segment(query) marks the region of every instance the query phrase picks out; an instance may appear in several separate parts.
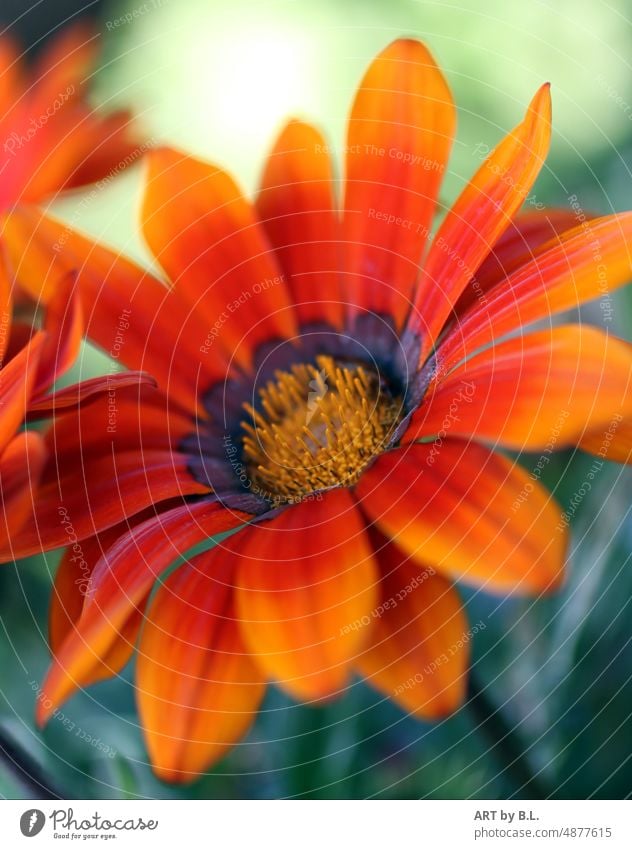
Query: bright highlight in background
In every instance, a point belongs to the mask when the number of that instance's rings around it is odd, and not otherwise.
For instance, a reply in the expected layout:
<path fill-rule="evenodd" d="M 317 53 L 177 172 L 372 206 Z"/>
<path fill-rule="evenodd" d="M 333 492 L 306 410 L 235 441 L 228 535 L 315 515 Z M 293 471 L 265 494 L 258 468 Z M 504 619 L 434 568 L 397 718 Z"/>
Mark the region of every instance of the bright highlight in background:
<path fill-rule="evenodd" d="M 227 43 L 213 53 L 206 73 L 209 86 L 219 84 L 211 96 L 213 126 L 220 129 L 222 134 L 233 138 L 238 147 L 242 137 L 266 138 L 275 130 L 281 117 L 302 108 L 301 100 L 310 82 L 306 58 L 309 52 L 303 38 L 294 32 L 270 28 L 266 31 L 247 31 L 239 33 L 238 40 L 227 39 Z"/>

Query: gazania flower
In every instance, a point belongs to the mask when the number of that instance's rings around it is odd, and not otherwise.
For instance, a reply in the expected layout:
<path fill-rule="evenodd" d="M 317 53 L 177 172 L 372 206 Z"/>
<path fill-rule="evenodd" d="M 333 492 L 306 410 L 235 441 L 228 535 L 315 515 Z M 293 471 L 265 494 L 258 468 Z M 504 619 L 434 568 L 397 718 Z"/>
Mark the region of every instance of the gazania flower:
<path fill-rule="evenodd" d="M 130 115 L 120 111 L 101 116 L 86 103 L 86 79 L 90 77 L 95 59 L 95 39 L 81 27 L 73 27 L 54 41 L 31 70 L 27 70 L 20 56 L 21 51 L 8 34 L 0 36 L 0 209 L 12 208 L 16 202 L 37 203 L 54 195 L 63 188 L 75 188 L 101 179 L 124 167 L 135 149 L 129 131 Z"/>
<path fill-rule="evenodd" d="M 54 659 L 37 708 L 40 724 L 79 688 L 118 672 L 138 647 L 135 690 L 150 757 L 158 776 L 171 781 L 191 780 L 241 739 L 253 720 L 269 681 L 305 702 L 340 695 L 355 672 L 414 715 L 432 719 L 455 710 L 463 700 L 471 635 L 454 582 L 460 580 L 498 593 L 545 593 L 562 582 L 567 533 L 559 509 L 537 479 L 552 449 L 579 446 L 607 458 L 627 459 L 630 441 L 630 346 L 597 329 L 576 324 L 552 326 L 548 318 L 625 284 L 630 274 L 631 213 L 580 223 L 569 212 L 518 214 L 548 153 L 551 111 L 548 85 L 538 90 L 522 121 L 483 162 L 432 238 L 430 233 L 455 128 L 455 110 L 447 84 L 425 46 L 407 39 L 391 44 L 370 66 L 353 103 L 345 149 L 345 182 L 339 203 L 329 149 L 316 129 L 294 120 L 283 130 L 267 162 L 254 206 L 224 171 L 167 148 L 150 152 L 142 210 L 142 232 L 165 275 L 165 282 L 78 233 L 68 232 L 58 252 L 63 225 L 33 212 L 15 213 L 6 225 L 7 243 L 21 283 L 37 293 L 60 268 L 76 269 L 91 340 L 129 367 L 152 372 L 160 388 L 116 401 L 112 415 L 102 402 L 58 421 L 46 439 L 54 455 L 34 513 L 13 540 L 15 556 L 66 544 L 57 511 L 63 508 L 81 542 L 81 553 L 65 557 L 54 582 L 50 640 Z M 536 451 L 537 462 L 522 469 L 502 451 Z M 186 556 L 195 545 L 236 530 L 210 549 Z M 89 592 L 76 590 L 83 569 L 91 571 Z M 544 319 L 544 328 L 521 329 Z"/>

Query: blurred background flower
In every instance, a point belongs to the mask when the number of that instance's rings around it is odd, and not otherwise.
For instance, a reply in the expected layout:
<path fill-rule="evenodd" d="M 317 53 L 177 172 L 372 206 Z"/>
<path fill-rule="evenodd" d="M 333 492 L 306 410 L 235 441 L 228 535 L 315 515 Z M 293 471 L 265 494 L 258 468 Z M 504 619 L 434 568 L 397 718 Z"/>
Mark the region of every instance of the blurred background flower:
<path fill-rule="evenodd" d="M 607 464 L 591 479 L 592 458 L 568 452 L 551 462 L 541 476 L 567 512 L 573 537 L 570 578 L 560 595 L 536 601 L 498 598 L 471 591 L 466 598 L 470 622 L 483 624 L 471 638 L 478 693 L 457 714 L 432 727 L 415 721 L 359 683 L 340 701 L 319 709 L 290 704 L 278 691 L 271 691 L 249 740 L 194 786 L 182 791 L 159 784 L 146 764 L 133 703 L 131 670 L 74 698 L 40 735 L 33 728 L 34 705 L 48 657 L 44 625 L 56 555 L 0 569 L 0 731 L 69 797 L 272 797 L 309 795 L 317 797 L 624 797 L 631 793 L 632 666 L 630 470 Z M 80 13 L 91 18 L 104 48 L 95 82 L 95 101 L 110 108 L 132 106 L 150 145 L 169 141 L 230 169 L 251 192 L 265 153 L 288 114 L 306 118 L 324 127 L 335 150 L 341 150 L 348 100 L 370 58 L 397 35 L 410 35 L 426 41 L 444 70 L 459 104 L 458 138 L 443 189 L 446 204 L 452 200 L 491 146 L 518 121 L 533 90 L 550 79 L 554 106 L 552 151 L 527 205 L 561 205 L 581 215 L 630 209 L 632 132 L 632 25 L 626 0 L 579 5 L 573 0 L 524 4 L 471 0 L 457 4 L 406 0 L 230 0 L 134 0 L 90 3 L 73 0 L 41 2 L 26 12 L 22 0 L 4 0 L 0 24 L 37 51 L 63 21 Z M 74 225 L 149 263 L 135 226 L 140 170 L 132 165 L 101 185 L 55 202 L 52 211 Z M 612 294 L 609 311 L 589 305 L 591 321 L 632 340 L 632 292 Z M 0 793 L 8 797 L 39 793 L 5 757 L 0 763 Z M 86 350 L 71 376 L 76 380 L 104 370 L 102 356 Z M 524 456 L 525 468 L 534 470 L 539 457 Z"/>

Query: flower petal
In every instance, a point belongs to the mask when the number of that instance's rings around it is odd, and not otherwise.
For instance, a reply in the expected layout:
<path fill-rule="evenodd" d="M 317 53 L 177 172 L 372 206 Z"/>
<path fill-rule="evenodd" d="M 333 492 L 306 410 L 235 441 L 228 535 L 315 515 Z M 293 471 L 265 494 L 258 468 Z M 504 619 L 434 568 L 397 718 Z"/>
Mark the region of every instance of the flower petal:
<path fill-rule="evenodd" d="M 2 452 L 14 436 L 25 416 L 29 404 L 31 393 L 35 384 L 39 367 L 40 359 L 45 340 L 44 333 L 37 333 L 22 350 L 11 359 L 8 363 L 0 365 L 0 452 Z"/>
<path fill-rule="evenodd" d="M 246 367 L 252 366 L 252 353 L 260 343 L 279 338 L 291 338 L 296 330 L 290 299 L 274 254 L 252 209 L 230 177 L 215 167 L 170 149 L 163 148 L 149 152 L 147 179 L 142 208 L 143 233 L 150 248 L 176 288 L 210 328 L 217 328 L 217 344 L 227 355 Z"/>
<path fill-rule="evenodd" d="M 232 577 L 236 561 L 232 555 L 215 557 L 213 550 L 196 557 L 169 576 L 158 592 L 148 614 L 140 643 L 136 677 L 136 693 L 140 718 L 152 764 L 157 775 L 164 780 L 181 783 L 192 781 L 244 736 L 252 722 L 265 692 L 265 683 L 257 665 L 245 648 L 234 610 Z"/>
<path fill-rule="evenodd" d="M 592 454 L 611 461 L 626 464 L 632 464 L 632 420 L 622 420 L 614 416 L 609 427 L 587 433 L 579 442 L 579 447 Z"/>
<path fill-rule="evenodd" d="M 5 448 L 0 457 L 0 492 L 2 508 L 2 515 L 0 519 L 0 548 L 10 548 L 12 538 L 21 528 L 33 508 L 32 506 L 37 497 L 37 488 L 44 465 L 47 453 L 41 436 L 34 432 L 24 432 L 17 435 Z"/>
<path fill-rule="evenodd" d="M 376 531 L 372 535 L 381 574 L 381 596 L 371 634 L 371 642 L 356 664 L 359 673 L 386 696 L 396 701 L 404 710 L 421 718 L 435 720 L 454 711 L 464 701 L 468 661 L 468 625 L 466 616 L 457 593 L 450 582 L 429 567 L 419 566 L 393 543 Z"/>
<path fill-rule="evenodd" d="M 67 514 L 79 540 L 92 536 L 138 513 L 147 507 L 171 498 L 207 493 L 209 488 L 194 480 L 189 471 L 187 456 L 168 451 L 130 451 L 98 458 L 90 458 L 67 469 L 57 470 L 52 460 L 47 475 L 49 479 L 40 489 L 37 500 L 23 528 L 12 540 L 11 557 L 22 557 L 63 546 L 67 541 L 66 532 L 61 517 Z"/>
<path fill-rule="evenodd" d="M 12 271 L 11 273 L 7 252 L 3 244 L 0 241 L 0 329 L 0 365 L 4 362 L 9 348 L 10 336 L 9 330 L 11 326 L 11 321 L 13 312 L 12 295 Z M 2 47 L 2 40 L 0 37 L 0 51 Z M 2 57 L 0 52 L 0 63 Z"/>
<path fill-rule="evenodd" d="M 439 228 L 422 271 L 409 326 L 422 339 L 420 359 L 425 360 L 466 286 L 525 200 L 541 168 L 549 148 L 551 125 L 551 104 L 548 84 L 540 88 L 531 102 L 525 118 L 498 146 L 483 163 L 459 197 Z"/>
<path fill-rule="evenodd" d="M 43 328 L 46 334 L 46 339 L 42 354 L 34 395 L 40 395 L 50 388 L 56 380 L 68 371 L 74 363 L 79 352 L 83 335 L 83 317 L 79 293 L 76 287 L 76 272 L 70 272 L 59 280 L 56 290 L 47 305 Z"/>
<path fill-rule="evenodd" d="M 6 171 L 11 183 L 8 196 L 14 202 L 35 203 L 61 189 L 84 185 L 101 177 L 110 178 L 140 156 L 141 150 L 129 133 L 130 115 L 123 112 L 103 115 L 89 107 L 85 94 L 98 47 L 98 35 L 80 24 L 68 27 L 46 47 L 35 65 L 28 84 L 13 89 L 14 108 L 7 124 L 12 133 L 2 133 L 16 141 L 11 150 L 11 167 Z M 42 121 L 42 116 L 50 116 L 51 104 L 56 106 L 54 120 Z M 28 144 L 16 142 L 26 136 Z M 37 132 L 33 133 L 33 124 L 37 124 Z"/>
<path fill-rule="evenodd" d="M 225 378 L 226 362 L 213 351 L 203 350 L 210 329 L 175 290 L 169 289 L 151 274 L 115 252 L 92 241 L 65 225 L 32 209 L 21 208 L 6 218 L 3 225 L 3 238 L 18 284 L 37 302 L 50 300 L 62 275 L 75 269 L 83 305 L 87 336 L 104 351 L 130 369 L 145 370 L 153 375 L 162 388 L 189 410 L 198 408 L 200 387 Z"/>
<path fill-rule="evenodd" d="M 34 76 L 37 82 L 32 92 L 39 106 L 45 109 L 61 91 L 71 88 L 73 93 L 78 81 L 83 81 L 90 73 L 96 58 L 99 35 L 84 23 L 84 21 L 64 28 L 58 36 L 47 43 L 37 61 Z"/>
<path fill-rule="evenodd" d="M 408 442 L 448 431 L 451 437 L 474 437 L 517 450 L 561 449 L 578 443 L 588 431 L 604 429 L 616 418 L 632 416 L 632 347 L 591 326 L 570 325 L 537 332 L 496 344 L 468 360 L 432 387 L 414 416 L 402 442 Z"/>
<path fill-rule="evenodd" d="M 49 644 L 52 655 L 56 655 L 74 630 L 82 614 L 86 598 L 91 591 L 93 570 L 95 566 L 117 540 L 128 532 L 133 525 L 139 521 L 137 516 L 130 522 L 124 522 L 95 536 L 75 543 L 72 525 L 66 525 L 69 547 L 62 558 L 55 576 L 49 611 Z M 102 680 L 106 680 L 119 673 L 131 658 L 143 620 L 144 602 L 142 599 L 125 622 L 107 650 L 101 658 L 95 658 L 89 673 L 82 679 L 82 686 L 86 687 Z"/>
<path fill-rule="evenodd" d="M 287 285 L 301 323 L 310 324 L 325 321 L 335 327 L 341 326 L 343 305 L 339 281 L 339 224 L 334 195 L 332 164 L 326 143 L 317 129 L 298 121 L 291 121 L 279 136 L 266 163 L 256 204 L 260 220 L 287 279 Z"/>
<path fill-rule="evenodd" d="M 275 518 L 247 529 L 235 541 L 240 558 L 236 579 L 238 611 L 246 644 L 266 674 L 297 699 L 317 699 L 332 696 L 345 686 L 350 665 L 366 636 L 357 630 L 344 631 L 345 627 L 370 612 L 377 600 L 377 571 L 361 518 L 348 490 L 333 490 L 324 494 L 322 501 L 308 501 L 290 507 Z"/>
<path fill-rule="evenodd" d="M 519 328 L 563 310 L 571 309 L 602 295 L 607 306 L 612 307 L 608 300 L 613 291 L 628 282 L 632 274 L 632 253 L 629 246 L 632 240 L 632 212 L 598 218 L 563 234 L 553 246 L 536 255 L 532 261 L 516 270 L 506 279 L 488 292 L 484 301 L 472 305 L 447 334 L 437 350 L 437 371 L 444 372 L 479 348 Z"/>
<path fill-rule="evenodd" d="M 519 267 L 528 263 L 550 242 L 566 231 L 575 228 L 582 216 L 588 220 L 588 216 L 582 211 L 560 208 L 545 208 L 545 209 L 520 213 L 509 225 L 478 269 L 474 278 L 470 280 L 454 308 L 456 314 L 460 315 L 470 306 L 483 299 L 486 293 Z"/>
<path fill-rule="evenodd" d="M 133 627 L 157 578 L 172 563 L 198 542 L 241 524 L 248 517 L 223 509 L 217 502 L 204 501 L 183 505 L 149 519 L 118 540 L 97 563 L 91 575 L 90 593 L 85 600 L 82 615 L 57 652 L 42 688 L 45 695 L 38 703 L 37 722 L 43 725 L 56 708 L 79 688 L 94 680 L 95 670 L 101 670 L 113 650 L 121 645 L 121 634 Z"/>
<path fill-rule="evenodd" d="M 96 535 L 79 541 L 76 536 L 74 528 L 68 516 L 61 518 L 66 531 L 68 545 L 61 559 L 55 574 L 49 609 L 49 646 L 52 654 L 56 654 L 80 617 L 87 597 L 91 593 L 94 568 L 101 559 L 107 559 L 108 550 L 121 538 L 129 533 L 133 528 L 155 515 L 154 508 L 149 508 L 131 519 L 120 523 Z M 129 646 L 130 655 L 133 647 Z"/>
<path fill-rule="evenodd" d="M 419 42 L 401 38 L 390 45 L 371 64 L 361 84 L 352 109 L 348 128 L 343 231 L 346 244 L 344 288 L 352 316 L 364 310 L 391 315 L 399 327 L 408 312 L 422 254 L 429 234 L 439 189 L 450 152 L 456 125 L 456 112 L 448 85 L 427 48 Z"/>
<path fill-rule="evenodd" d="M 39 419 L 55 415 L 62 411 L 67 412 L 79 409 L 84 405 L 91 404 L 100 399 L 105 399 L 116 407 L 118 403 L 118 397 L 121 390 L 129 390 L 129 396 L 133 394 L 131 390 L 136 389 L 137 394 L 141 387 L 145 386 L 155 388 L 156 384 L 154 378 L 147 373 L 130 371 L 111 374 L 85 380 L 58 390 L 50 394 L 41 394 L 32 398 L 29 404 L 27 420 Z"/>
<path fill-rule="evenodd" d="M 534 594 L 554 590 L 562 580 L 566 540 L 565 529 L 559 525 L 560 512 L 552 497 L 519 466 L 480 445 L 446 438 L 441 444 L 413 444 L 383 455 L 364 474 L 355 488 L 363 509 L 373 522 L 402 549 L 424 565 L 430 565 L 449 577 L 502 593 Z"/>
<path fill-rule="evenodd" d="M 114 409 L 107 395 L 100 396 L 91 403 L 56 418 L 47 432 L 46 439 L 61 469 L 76 461 L 79 452 L 83 459 L 131 450 L 176 450 L 184 436 L 192 432 L 194 424 L 190 418 L 171 408 L 168 400 L 158 392 L 152 390 L 144 392 L 126 393 L 116 396 Z"/>
<path fill-rule="evenodd" d="M 19 48 L 11 35 L 5 30 L 0 37 L 0 116 L 6 116 L 15 105 L 17 92 L 22 90 L 23 82 Z"/>

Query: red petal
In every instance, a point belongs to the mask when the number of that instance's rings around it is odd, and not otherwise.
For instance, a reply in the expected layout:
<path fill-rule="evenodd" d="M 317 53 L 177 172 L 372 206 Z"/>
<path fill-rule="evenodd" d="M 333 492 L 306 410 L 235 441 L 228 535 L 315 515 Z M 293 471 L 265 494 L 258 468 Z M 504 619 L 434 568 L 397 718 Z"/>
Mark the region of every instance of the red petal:
<path fill-rule="evenodd" d="M 573 308 L 602 294 L 606 308 L 613 311 L 610 294 L 629 280 L 632 272 L 632 257 L 629 247 L 632 237 L 632 213 L 624 213 L 595 220 L 565 233 L 554 246 L 538 254 L 532 261 L 513 272 L 507 279 L 488 292 L 484 302 L 475 304 L 466 311 L 440 345 L 437 354 L 437 370 L 444 372 L 476 350 L 518 328 L 561 311 Z"/>
<path fill-rule="evenodd" d="M 410 308 L 411 298 L 425 244 L 429 234 L 440 185 L 448 159 L 456 126 L 455 108 L 445 79 L 425 46 L 415 40 L 401 39 L 392 43 L 371 64 L 361 84 L 351 112 L 347 142 L 347 167 L 344 209 L 344 238 L 347 243 L 344 285 L 352 316 L 365 310 L 392 315 L 399 326 Z"/>
<path fill-rule="evenodd" d="M 12 111 L 8 125 L 14 135 L 3 133 L 16 141 L 11 150 L 11 166 L 7 171 L 11 181 L 7 196 L 12 202 L 38 202 L 65 187 L 76 187 L 103 177 L 109 179 L 140 156 L 143 151 L 128 133 L 129 117 L 120 112 L 103 117 L 88 106 L 86 95 L 97 48 L 97 36 L 81 24 L 65 29 L 61 36 L 56 37 L 36 64 L 27 89 L 24 84 L 13 92 L 13 100 L 16 106 Z M 50 116 L 51 120 L 42 121 L 42 116 Z M 55 115 L 51 116 L 51 107 L 55 107 Z"/>
<path fill-rule="evenodd" d="M 232 579 L 235 560 L 231 557 L 213 557 L 213 551 L 197 556 L 170 575 L 158 592 L 148 615 L 141 639 L 136 677 L 136 689 L 139 713 L 152 764 L 157 775 L 165 781 L 191 782 L 244 736 L 253 720 L 264 694 L 265 684 L 258 668 L 244 646 L 234 609 Z"/>
<path fill-rule="evenodd" d="M 426 358 L 466 286 L 525 200 L 542 166 L 549 148 L 551 108 L 549 86 L 545 85 L 537 92 L 530 105 L 525 118 L 498 146 L 485 161 L 461 194 L 438 230 L 423 269 L 409 326 L 422 336 L 421 360 Z"/>
<path fill-rule="evenodd" d="M 0 241 L 0 314 L 1 320 L 0 331 L 0 364 L 4 363 L 9 343 L 12 312 L 12 299 L 11 295 L 12 281 L 12 271 L 11 273 L 7 252 L 3 244 Z M 0 39 L 0 51 L 2 47 L 2 39 Z M 0 52 L 0 63 L 2 57 Z"/>
<path fill-rule="evenodd" d="M 327 146 L 321 134 L 310 126 L 298 121 L 291 121 L 278 138 L 267 161 L 256 206 L 263 227 L 276 253 L 287 280 L 288 289 L 302 324 L 324 321 L 336 327 L 341 325 L 343 304 L 339 281 L 339 224 L 334 195 L 332 165 Z"/>
<path fill-rule="evenodd" d="M 566 539 L 565 529 L 559 524 L 560 511 L 551 496 L 524 469 L 479 445 L 447 438 L 442 443 L 414 444 L 381 456 L 364 474 L 357 485 L 357 493 L 369 518 L 403 550 L 424 565 L 431 565 L 447 576 L 503 593 L 539 593 L 555 589 L 562 579 Z"/>
<path fill-rule="evenodd" d="M 0 367 L 0 451 L 1 453 L 13 437 L 24 419 L 30 400 L 30 396 L 36 380 L 41 354 L 45 340 L 43 334 L 38 333 L 30 341 L 14 358 Z"/>
<path fill-rule="evenodd" d="M 79 541 L 69 518 L 64 523 L 67 534 L 67 547 L 56 571 L 49 609 L 49 645 L 52 655 L 57 653 L 80 617 L 83 610 L 85 599 L 91 590 L 93 569 L 102 557 L 106 557 L 108 551 L 118 539 L 125 535 L 139 521 L 137 516 L 130 522 L 123 522 L 95 536 Z"/>
<path fill-rule="evenodd" d="M 623 420 L 616 415 L 606 428 L 586 434 L 579 442 L 579 447 L 588 452 L 604 459 L 620 463 L 632 464 L 632 423 L 628 420 Z"/>
<path fill-rule="evenodd" d="M 366 637 L 360 631 L 343 630 L 350 624 L 370 613 L 377 600 L 377 572 L 361 518 L 347 490 L 333 490 L 324 494 L 322 501 L 308 501 L 288 508 L 274 519 L 247 529 L 235 540 L 240 559 L 236 580 L 238 610 L 246 643 L 266 674 L 297 699 L 316 699 L 332 696 L 345 686 L 351 663 Z"/>
<path fill-rule="evenodd" d="M 88 337 L 109 355 L 130 369 L 145 370 L 154 376 L 164 390 L 188 409 L 198 409 L 201 383 L 205 389 L 212 382 L 226 378 L 226 365 L 216 349 L 208 350 L 206 344 L 210 328 L 198 313 L 190 309 L 179 293 L 169 289 L 149 273 L 123 257 L 77 233 L 65 225 L 30 209 L 19 209 L 4 221 L 3 237 L 18 282 L 37 302 L 50 300 L 61 274 L 70 270 L 78 270 L 77 283 L 81 292 Z"/>
<path fill-rule="evenodd" d="M 107 563 L 109 549 L 120 539 L 125 536 L 135 527 L 156 514 L 150 509 L 127 521 L 105 531 L 97 536 L 78 541 L 71 523 L 64 521 L 68 537 L 68 547 L 57 569 L 49 608 L 49 642 L 51 653 L 56 656 L 73 631 L 82 614 L 86 599 L 92 592 L 95 566 L 103 559 Z M 83 687 L 112 677 L 121 671 L 132 656 L 140 629 L 143 623 L 144 601 L 140 600 L 101 659 L 95 658 L 91 669 L 82 682 Z"/>
<path fill-rule="evenodd" d="M 89 111 L 89 107 L 84 107 L 77 117 L 74 128 L 69 131 L 69 139 L 77 134 L 79 128 L 83 130 L 80 140 L 81 144 L 72 160 L 67 149 L 68 173 L 63 188 L 68 189 L 80 187 L 97 181 L 102 177 L 104 183 L 108 183 L 119 174 L 142 160 L 143 153 L 149 148 L 150 142 L 139 142 L 134 139 L 134 120 L 130 111 L 121 110 L 105 115 Z"/>
<path fill-rule="evenodd" d="M 584 216 L 588 221 L 588 216 L 584 213 L 561 208 L 549 208 L 542 210 L 525 212 L 517 215 L 496 243 L 493 249 L 482 263 L 477 271 L 474 279 L 469 282 L 454 308 L 456 315 L 461 314 L 470 306 L 482 300 L 487 292 L 518 268 L 526 264 L 550 242 L 563 233 L 577 226 L 579 217 Z"/>
<path fill-rule="evenodd" d="M 168 400 L 155 390 L 141 391 L 138 396 L 130 392 L 112 399 L 103 394 L 90 404 L 55 419 L 47 434 L 47 441 L 61 468 L 76 461 L 79 452 L 84 460 L 89 456 L 99 456 L 133 450 L 176 450 L 183 437 L 194 431 L 194 424 L 191 418 L 171 409 Z"/>
<path fill-rule="evenodd" d="M 213 501 L 181 506 L 148 520 L 120 539 L 97 564 L 92 574 L 90 594 L 87 598 L 82 615 L 58 652 L 42 687 L 45 697 L 38 702 L 38 723 L 44 724 L 55 709 L 77 689 L 92 680 L 95 668 L 101 668 L 112 649 L 120 645 L 120 635 L 139 614 L 158 576 L 174 561 L 199 542 L 241 524 L 247 517 L 243 514 L 229 512 Z"/>
<path fill-rule="evenodd" d="M 66 412 L 78 409 L 83 406 L 104 398 L 113 405 L 118 405 L 118 393 L 122 390 L 129 390 L 130 396 L 132 389 L 140 390 L 141 386 L 156 387 L 155 379 L 150 375 L 140 372 L 120 372 L 89 379 L 56 391 L 49 395 L 43 394 L 32 398 L 29 404 L 27 420 L 52 416 L 62 411 Z"/>
<path fill-rule="evenodd" d="M 454 711 L 464 701 L 469 653 L 468 648 L 470 633 L 462 604 L 452 584 L 429 567 L 419 566 L 395 545 L 379 533 L 373 533 L 373 539 L 381 573 L 381 599 L 375 611 L 370 644 L 357 663 L 358 671 L 386 696 L 393 699 L 406 711 L 424 719 L 435 720 Z"/>
<path fill-rule="evenodd" d="M 0 37 L 0 126 L 4 132 L 5 128 L 2 123 L 2 116 L 5 116 L 5 121 L 10 117 L 10 113 L 16 102 L 16 93 L 21 92 L 23 85 L 20 56 L 21 51 L 11 35 L 5 31 Z M 3 193 L 0 188 L 0 199 Z"/>
<path fill-rule="evenodd" d="M 2 515 L 0 519 L 0 547 L 11 549 L 12 538 L 21 528 L 33 508 L 33 504 L 36 498 L 36 492 L 46 457 L 46 450 L 40 435 L 34 432 L 21 433 L 8 443 L 0 458 L 0 494 L 2 506 Z"/>
<path fill-rule="evenodd" d="M 285 282 L 253 209 L 228 175 L 215 167 L 164 147 L 148 154 L 148 173 L 142 209 L 143 232 L 148 245 L 177 289 L 210 329 L 217 329 L 217 347 L 246 367 L 251 366 L 253 352 L 260 343 L 279 338 L 291 338 L 296 331 L 293 313 Z"/>
<path fill-rule="evenodd" d="M 46 340 L 42 352 L 36 387 L 33 394 L 40 395 L 50 388 L 56 380 L 68 371 L 74 363 L 80 349 L 83 335 L 83 318 L 79 294 L 76 285 L 76 273 L 70 272 L 58 281 L 57 288 L 47 305 L 43 329 L 46 333 Z"/>
<path fill-rule="evenodd" d="M 547 449 L 547 457 L 553 450 L 575 445 L 588 431 L 605 429 L 615 418 L 632 416 L 632 350 L 629 345 L 590 326 L 569 325 L 533 333 L 498 344 L 469 359 L 432 388 L 413 418 L 402 442 L 407 442 L 448 432 L 450 436 L 474 437 L 517 450 Z"/>
<path fill-rule="evenodd" d="M 188 456 L 166 451 L 130 451 L 108 457 L 80 459 L 75 466 L 58 470 L 59 480 L 53 470 L 51 482 L 41 487 L 36 504 L 23 529 L 11 540 L 15 556 L 22 557 L 63 546 L 67 541 L 67 533 L 62 523 L 62 517 L 67 515 L 79 540 L 90 537 L 138 513 L 147 507 L 171 498 L 208 492 L 209 488 L 195 481 L 188 470 Z"/>
<path fill-rule="evenodd" d="M 50 106 L 50 102 L 62 91 L 72 86 L 77 86 L 90 72 L 95 61 L 98 47 L 98 34 L 83 22 L 66 27 L 59 35 L 47 43 L 35 66 L 33 75 L 36 82 L 33 93 L 40 106 Z"/>

